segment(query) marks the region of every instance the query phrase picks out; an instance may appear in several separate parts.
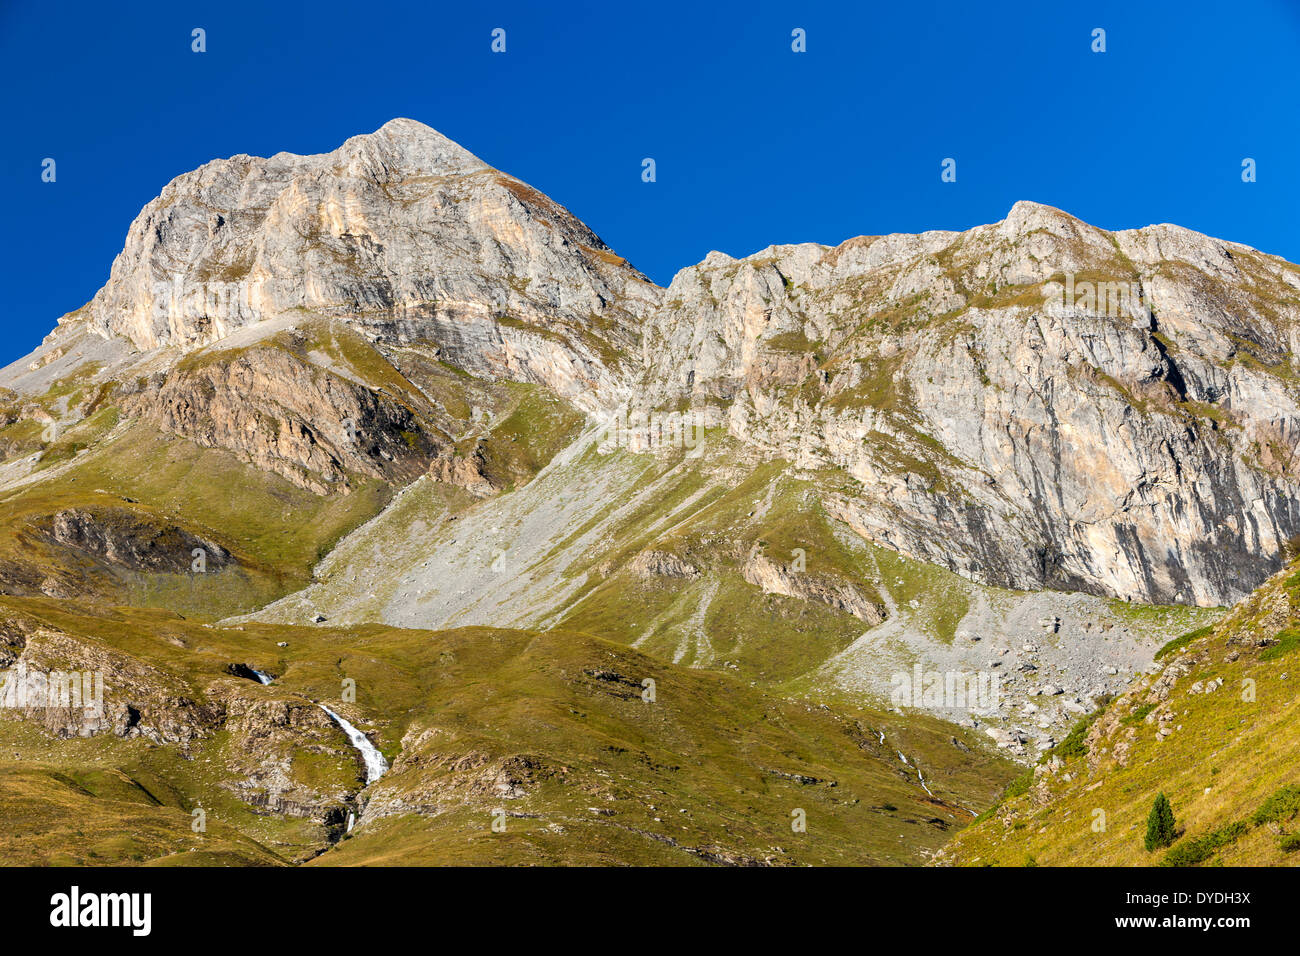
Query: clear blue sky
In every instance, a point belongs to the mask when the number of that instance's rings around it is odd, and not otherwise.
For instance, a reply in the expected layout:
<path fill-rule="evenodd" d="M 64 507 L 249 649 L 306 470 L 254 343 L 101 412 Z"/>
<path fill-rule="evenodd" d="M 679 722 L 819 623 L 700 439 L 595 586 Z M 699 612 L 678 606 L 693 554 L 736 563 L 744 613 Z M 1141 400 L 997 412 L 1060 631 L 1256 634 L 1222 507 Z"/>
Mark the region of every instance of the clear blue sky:
<path fill-rule="evenodd" d="M 421 120 L 569 207 L 619 252 L 661 284 L 714 248 L 742 256 L 774 243 L 813 241 L 833 244 L 855 235 L 970 226 L 1000 219 L 1018 198 L 1047 202 L 1109 229 L 1171 221 L 1300 261 L 1300 0 L 1145 0 L 1141 2 L 763 2 L 541 3 L 352 2 L 88 3 L 0 0 L 0 96 L 4 97 L 2 311 L 5 362 L 31 349 L 63 313 L 84 304 L 104 281 L 133 217 L 171 178 L 217 156 L 323 152 L 398 115 Z M 1241 183 L 1242 158 L 1258 160 L 1258 182 Z M 940 182 L 940 162 L 957 159 L 957 183 Z M 489 51 L 494 27 L 507 30 L 507 53 Z M 1107 30 L 1107 53 L 1091 53 L 1091 30 Z M 641 182 L 642 158 L 656 159 L 658 182 Z M 193 27 L 207 32 L 207 53 L 190 52 Z M 806 29 L 807 53 L 791 52 L 791 30 Z M 40 182 L 44 157 L 57 160 L 57 182 Z"/>

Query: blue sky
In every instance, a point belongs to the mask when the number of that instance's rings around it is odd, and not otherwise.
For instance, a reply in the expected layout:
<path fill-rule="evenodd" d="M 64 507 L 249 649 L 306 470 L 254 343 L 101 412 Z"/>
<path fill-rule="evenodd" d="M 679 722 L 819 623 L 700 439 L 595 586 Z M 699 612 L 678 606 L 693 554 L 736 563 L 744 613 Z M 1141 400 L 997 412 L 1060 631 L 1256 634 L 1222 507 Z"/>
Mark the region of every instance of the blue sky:
<path fill-rule="evenodd" d="M 1000 219 L 1018 198 L 1047 202 L 1109 229 L 1171 221 L 1300 261 L 1300 0 L 1093 2 L 868 2 L 440 3 L 245 2 L 104 4 L 0 0 L 0 96 L 4 97 L 2 311 L 5 362 L 31 349 L 62 314 L 85 303 L 102 283 L 135 215 L 171 178 L 218 156 L 325 151 L 398 115 L 419 119 L 566 205 L 619 252 L 661 284 L 714 249 L 743 256 L 773 243 L 812 241 L 834 244 L 854 235 L 964 227 Z M 206 29 L 207 53 L 191 53 L 192 28 Z M 506 29 L 506 54 L 491 53 L 491 30 Z M 1244 157 L 1257 160 L 1257 183 L 1240 181 Z M 941 183 L 940 163 L 957 159 L 957 182 Z M 807 53 L 791 52 L 791 30 L 806 30 Z M 644 157 L 657 161 L 657 182 L 640 181 Z M 57 160 L 57 182 L 40 181 L 45 157 Z M 1097 26 L 1106 29 L 1106 53 L 1089 49 Z"/>

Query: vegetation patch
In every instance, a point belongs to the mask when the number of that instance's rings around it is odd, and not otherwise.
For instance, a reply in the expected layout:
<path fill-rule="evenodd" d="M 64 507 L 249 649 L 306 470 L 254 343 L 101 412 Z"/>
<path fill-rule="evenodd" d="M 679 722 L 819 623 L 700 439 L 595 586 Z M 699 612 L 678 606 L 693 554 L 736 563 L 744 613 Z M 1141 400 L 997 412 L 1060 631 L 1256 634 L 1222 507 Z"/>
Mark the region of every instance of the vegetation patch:
<path fill-rule="evenodd" d="M 1193 839 L 1186 839 L 1170 850 L 1161 861 L 1161 866 L 1182 867 L 1196 865 L 1209 859 L 1222 848 L 1231 844 L 1247 832 L 1249 828 L 1247 822 L 1237 821 L 1223 826 L 1204 836 Z"/>
<path fill-rule="evenodd" d="M 1274 643 L 1265 648 L 1260 655 L 1260 661 L 1274 661 L 1294 652 L 1300 647 L 1300 626 L 1291 626 L 1279 632 L 1276 636 Z"/>
<path fill-rule="evenodd" d="M 1214 629 L 1213 625 L 1207 625 L 1184 634 L 1170 641 L 1161 647 L 1154 655 L 1154 659 L 1158 661 L 1163 659 L 1167 656 L 1174 654 L 1190 645 L 1194 640 L 1211 635 Z"/>
<path fill-rule="evenodd" d="M 1098 718 L 1105 712 L 1105 703 L 1094 711 L 1080 718 L 1075 724 L 1067 736 L 1048 753 L 1064 759 L 1068 759 L 1086 756 L 1089 751 L 1086 739 L 1089 731 Z"/>

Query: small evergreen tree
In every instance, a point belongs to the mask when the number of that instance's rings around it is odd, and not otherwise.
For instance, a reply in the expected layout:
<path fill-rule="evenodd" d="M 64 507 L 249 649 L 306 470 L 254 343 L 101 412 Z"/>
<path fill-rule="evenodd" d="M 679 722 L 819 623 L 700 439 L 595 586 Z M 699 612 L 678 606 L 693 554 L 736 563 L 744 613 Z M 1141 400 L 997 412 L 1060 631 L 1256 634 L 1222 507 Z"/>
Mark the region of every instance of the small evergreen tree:
<path fill-rule="evenodd" d="M 1170 803 L 1161 791 L 1156 797 L 1148 817 L 1145 839 L 1145 849 L 1149 852 L 1171 845 L 1175 837 L 1175 818 Z"/>

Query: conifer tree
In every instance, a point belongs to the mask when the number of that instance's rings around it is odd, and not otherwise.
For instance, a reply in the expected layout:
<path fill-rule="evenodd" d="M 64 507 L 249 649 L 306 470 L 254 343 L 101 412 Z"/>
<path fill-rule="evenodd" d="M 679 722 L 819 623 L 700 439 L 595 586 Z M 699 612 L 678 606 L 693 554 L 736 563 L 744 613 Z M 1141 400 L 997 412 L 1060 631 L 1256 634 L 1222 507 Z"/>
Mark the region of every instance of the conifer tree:
<path fill-rule="evenodd" d="M 1164 793 L 1160 792 L 1156 797 L 1148 817 L 1145 839 L 1145 847 L 1148 852 L 1169 846 L 1175 838 L 1175 818 L 1170 804 Z"/>

